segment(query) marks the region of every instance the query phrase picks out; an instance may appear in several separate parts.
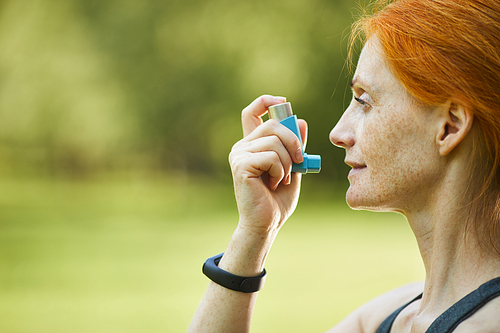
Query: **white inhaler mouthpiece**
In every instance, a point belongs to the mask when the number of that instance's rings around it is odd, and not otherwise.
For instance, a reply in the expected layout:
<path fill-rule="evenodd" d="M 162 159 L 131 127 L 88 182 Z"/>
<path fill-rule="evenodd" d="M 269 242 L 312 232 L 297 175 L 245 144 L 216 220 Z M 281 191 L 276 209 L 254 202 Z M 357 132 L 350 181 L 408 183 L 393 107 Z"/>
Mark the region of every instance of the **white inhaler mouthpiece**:
<path fill-rule="evenodd" d="M 273 119 L 278 121 L 292 131 L 298 138 L 300 142 L 303 156 L 303 162 L 299 164 L 293 164 L 292 168 L 292 172 L 309 173 L 319 173 L 321 168 L 321 159 L 320 155 L 309 155 L 303 151 L 304 149 L 300 134 L 300 132 L 297 121 L 297 117 L 293 114 L 290 102 L 285 103 L 279 104 L 271 106 L 268 109 L 270 119 Z"/>

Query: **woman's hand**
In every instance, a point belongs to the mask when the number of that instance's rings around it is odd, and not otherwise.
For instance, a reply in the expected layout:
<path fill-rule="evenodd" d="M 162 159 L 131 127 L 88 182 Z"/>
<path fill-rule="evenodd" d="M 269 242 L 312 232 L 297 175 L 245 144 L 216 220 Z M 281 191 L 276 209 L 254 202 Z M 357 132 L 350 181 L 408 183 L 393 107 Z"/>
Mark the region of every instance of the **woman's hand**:
<path fill-rule="evenodd" d="M 242 111 L 242 119 L 244 138 L 234 145 L 229 158 L 233 175 L 236 196 L 240 217 L 239 223 L 219 264 L 220 268 L 230 273 L 242 276 L 256 276 L 262 273 L 266 257 L 278 230 L 295 208 L 298 200 L 301 174 L 291 173 L 292 163 L 302 163 L 302 154 L 299 140 L 292 131 L 272 119 L 263 124 L 261 116 L 265 114 L 269 106 L 286 102 L 284 98 L 265 95 L 258 98 Z M 257 293 L 242 293 L 227 289 L 215 283 L 210 283 L 190 326 L 189 332 L 248 332 Z M 306 122 L 298 121 L 303 143 L 306 136 Z"/>
<path fill-rule="evenodd" d="M 234 145 L 229 157 L 234 182 L 235 192 L 240 217 L 239 228 L 248 229 L 261 235 L 277 232 L 282 225 L 295 209 L 299 195 L 301 175 L 297 173 L 291 173 L 292 163 L 301 163 L 303 160 L 300 142 L 293 132 L 275 120 L 270 120 L 264 123 L 261 118 L 266 113 L 269 106 L 286 102 L 285 98 L 265 95 L 258 98 L 242 111 L 242 123 L 244 138 Z M 303 142 L 305 143 L 307 126 L 304 120 L 299 120 L 299 126 Z"/>

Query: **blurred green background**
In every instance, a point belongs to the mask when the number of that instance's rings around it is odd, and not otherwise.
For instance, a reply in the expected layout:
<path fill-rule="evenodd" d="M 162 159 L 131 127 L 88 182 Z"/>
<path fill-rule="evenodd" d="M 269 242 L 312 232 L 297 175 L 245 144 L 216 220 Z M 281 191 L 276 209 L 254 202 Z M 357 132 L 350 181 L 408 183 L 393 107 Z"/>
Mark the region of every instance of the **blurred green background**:
<path fill-rule="evenodd" d="M 397 215 L 350 211 L 344 202 L 347 168 L 343 163 L 344 151 L 333 147 L 327 137 L 351 97 L 347 84 L 350 75 L 345 66 L 349 26 L 358 11 L 357 0 L 269 0 L 265 1 L 189 0 L 120 0 L 20 0 L 0 2 L 0 332 L 184 332 L 209 281 L 200 273 L 203 260 L 224 250 L 238 220 L 227 157 L 232 145 L 241 138 L 240 110 L 262 93 L 287 96 L 297 115 L 309 122 L 308 152 L 322 155 L 322 173 L 304 176 L 302 197 L 297 210 L 282 231 L 267 262 L 268 278 L 255 312 L 253 332 L 300 332 L 325 331 L 362 303 L 391 288 L 423 278 L 423 271 L 414 239 L 404 219 Z"/>

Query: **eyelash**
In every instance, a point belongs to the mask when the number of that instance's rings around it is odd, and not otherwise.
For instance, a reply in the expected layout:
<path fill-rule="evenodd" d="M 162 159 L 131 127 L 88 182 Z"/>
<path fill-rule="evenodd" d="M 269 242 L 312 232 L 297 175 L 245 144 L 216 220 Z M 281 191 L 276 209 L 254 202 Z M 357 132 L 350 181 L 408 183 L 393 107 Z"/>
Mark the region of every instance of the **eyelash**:
<path fill-rule="evenodd" d="M 358 103 L 362 105 L 366 105 L 367 103 L 363 100 L 355 96 L 354 97 L 354 98 Z"/>

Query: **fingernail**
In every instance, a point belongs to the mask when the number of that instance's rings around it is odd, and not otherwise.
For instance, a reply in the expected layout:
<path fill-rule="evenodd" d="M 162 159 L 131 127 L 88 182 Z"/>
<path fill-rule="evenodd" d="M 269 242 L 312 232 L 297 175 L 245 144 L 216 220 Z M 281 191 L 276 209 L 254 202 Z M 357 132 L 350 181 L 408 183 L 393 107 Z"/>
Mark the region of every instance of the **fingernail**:
<path fill-rule="evenodd" d="M 275 101 L 280 102 L 286 102 L 286 97 L 278 96 L 276 96 L 274 97 Z"/>
<path fill-rule="evenodd" d="M 303 157 L 302 150 L 299 148 L 296 152 L 296 159 L 298 163 L 302 163 L 303 161 Z"/>

